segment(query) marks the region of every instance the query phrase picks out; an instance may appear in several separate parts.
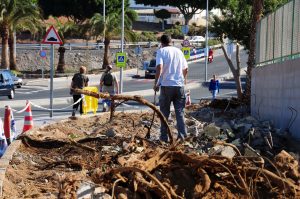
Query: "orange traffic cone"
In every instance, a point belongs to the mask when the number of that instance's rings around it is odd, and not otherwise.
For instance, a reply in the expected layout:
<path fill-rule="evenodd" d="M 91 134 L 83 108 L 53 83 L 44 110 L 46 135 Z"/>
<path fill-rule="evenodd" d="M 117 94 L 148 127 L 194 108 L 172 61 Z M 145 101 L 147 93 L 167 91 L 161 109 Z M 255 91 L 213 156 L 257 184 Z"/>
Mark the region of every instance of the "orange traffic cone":
<path fill-rule="evenodd" d="M 186 94 L 186 106 L 192 105 L 191 104 L 190 91 L 189 89 L 188 92 Z"/>
<path fill-rule="evenodd" d="M 8 146 L 9 144 L 10 146 L 11 141 L 10 143 L 11 133 L 11 110 L 9 106 L 5 106 L 4 124 L 3 125 L 4 130 L 4 134 L 6 138 Z"/>
<path fill-rule="evenodd" d="M 22 133 L 23 133 L 33 128 L 33 119 L 31 109 L 30 103 L 27 100 L 27 107 L 25 111 L 24 122 L 23 130 Z"/>

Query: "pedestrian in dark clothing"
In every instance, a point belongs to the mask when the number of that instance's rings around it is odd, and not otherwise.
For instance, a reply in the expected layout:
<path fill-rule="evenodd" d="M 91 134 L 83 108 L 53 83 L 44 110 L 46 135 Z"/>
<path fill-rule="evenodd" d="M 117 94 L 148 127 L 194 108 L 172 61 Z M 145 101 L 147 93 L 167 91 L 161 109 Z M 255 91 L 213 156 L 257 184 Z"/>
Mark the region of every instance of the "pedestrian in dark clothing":
<path fill-rule="evenodd" d="M 216 97 L 217 93 L 219 93 L 219 88 L 220 88 L 219 84 L 219 80 L 216 79 L 216 75 L 213 75 L 213 79 L 211 79 L 209 86 L 209 90 L 212 94 L 212 99 L 213 101 Z"/>
<path fill-rule="evenodd" d="M 79 73 L 74 74 L 73 78 L 72 79 L 71 88 L 72 88 L 70 94 L 74 95 L 73 96 L 74 105 L 73 106 L 72 116 L 74 117 L 75 116 L 77 109 L 78 111 L 78 106 L 80 106 L 80 113 L 82 116 L 83 112 L 83 101 L 82 99 L 79 103 L 75 103 L 83 96 L 79 93 L 77 93 L 74 91 L 72 89 L 82 89 L 88 85 L 89 78 L 85 75 L 86 71 L 86 67 L 82 66 L 81 65 Z"/>
<path fill-rule="evenodd" d="M 171 45 L 171 38 L 165 34 L 161 38 L 161 44 L 162 48 L 157 51 L 156 58 L 156 72 L 154 88 L 152 88 L 156 91 L 161 90 L 159 100 L 160 109 L 164 116 L 168 118 L 170 114 L 170 107 L 172 102 L 174 106 L 176 116 L 178 135 L 178 139 L 183 139 L 187 136 L 185 123 L 184 119 L 185 97 L 184 85 L 186 84 L 186 80 L 188 69 L 188 65 L 184 56 L 181 50 Z M 160 140 L 166 142 L 168 141 L 167 128 L 161 121 L 161 131 Z"/>

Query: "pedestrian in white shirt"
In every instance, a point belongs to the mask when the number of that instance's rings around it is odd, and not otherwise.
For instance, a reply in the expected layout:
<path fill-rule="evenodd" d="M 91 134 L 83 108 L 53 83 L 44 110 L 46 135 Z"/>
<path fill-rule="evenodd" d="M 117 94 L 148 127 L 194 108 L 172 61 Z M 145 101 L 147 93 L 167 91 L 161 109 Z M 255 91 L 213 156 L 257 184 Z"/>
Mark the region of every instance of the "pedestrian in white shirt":
<path fill-rule="evenodd" d="M 183 139 L 187 136 L 185 123 L 184 118 L 185 96 L 185 92 L 184 87 L 186 80 L 188 69 L 188 65 L 184 56 L 181 50 L 175 47 L 171 46 L 171 37 L 167 35 L 161 35 L 161 44 L 162 48 L 157 51 L 156 58 L 156 72 L 154 88 L 152 88 L 156 91 L 160 90 L 160 94 L 159 101 L 160 109 L 164 116 L 168 118 L 170 114 L 170 106 L 172 101 L 174 106 L 176 116 L 178 135 L 178 139 Z M 161 121 L 161 130 L 160 141 L 168 142 L 167 128 Z"/>

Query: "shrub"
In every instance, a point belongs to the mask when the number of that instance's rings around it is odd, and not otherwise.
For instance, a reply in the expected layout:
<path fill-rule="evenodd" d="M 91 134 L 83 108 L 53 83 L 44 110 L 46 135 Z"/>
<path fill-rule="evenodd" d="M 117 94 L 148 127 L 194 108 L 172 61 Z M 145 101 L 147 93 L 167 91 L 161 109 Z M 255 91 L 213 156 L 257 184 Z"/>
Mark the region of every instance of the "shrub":
<path fill-rule="evenodd" d="M 181 29 L 181 26 L 177 26 L 177 25 L 171 29 L 166 30 L 165 33 L 166 34 L 171 35 L 172 38 L 177 39 L 182 39 L 184 38 L 184 34 L 183 36 Z"/>

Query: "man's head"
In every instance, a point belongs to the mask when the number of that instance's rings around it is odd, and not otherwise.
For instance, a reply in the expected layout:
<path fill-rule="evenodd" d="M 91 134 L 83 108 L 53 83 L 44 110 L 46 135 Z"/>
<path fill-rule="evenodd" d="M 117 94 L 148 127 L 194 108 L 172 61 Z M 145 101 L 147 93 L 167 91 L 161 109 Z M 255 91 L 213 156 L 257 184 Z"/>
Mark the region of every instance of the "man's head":
<path fill-rule="evenodd" d="M 110 64 L 106 66 L 106 68 L 108 71 L 112 69 L 112 64 L 111 66 Z"/>
<path fill-rule="evenodd" d="M 170 44 L 172 41 L 170 36 L 166 35 L 162 35 L 160 41 L 161 39 L 161 43 L 163 47 L 166 46 L 170 45 Z"/>
<path fill-rule="evenodd" d="M 86 72 L 86 67 L 85 66 L 81 66 L 79 70 L 81 74 L 87 73 Z"/>

